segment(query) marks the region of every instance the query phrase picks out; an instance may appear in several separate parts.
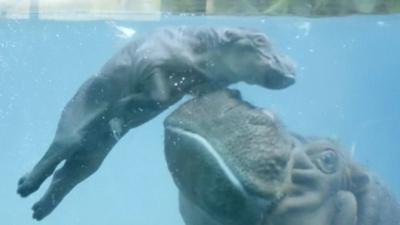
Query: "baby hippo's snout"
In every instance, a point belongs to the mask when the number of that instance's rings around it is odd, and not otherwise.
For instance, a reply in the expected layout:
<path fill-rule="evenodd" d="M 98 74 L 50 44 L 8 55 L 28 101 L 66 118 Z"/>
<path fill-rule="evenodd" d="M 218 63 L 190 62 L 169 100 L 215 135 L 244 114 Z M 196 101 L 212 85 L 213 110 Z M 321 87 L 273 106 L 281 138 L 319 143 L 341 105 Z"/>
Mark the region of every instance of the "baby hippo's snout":
<path fill-rule="evenodd" d="M 295 64 L 290 58 L 285 55 L 275 54 L 269 54 L 271 55 L 264 54 L 264 62 L 267 66 L 266 72 L 268 76 L 264 76 L 262 81 L 259 81 L 262 86 L 271 89 L 281 89 L 285 88 L 294 84 L 296 80 L 295 71 Z"/>

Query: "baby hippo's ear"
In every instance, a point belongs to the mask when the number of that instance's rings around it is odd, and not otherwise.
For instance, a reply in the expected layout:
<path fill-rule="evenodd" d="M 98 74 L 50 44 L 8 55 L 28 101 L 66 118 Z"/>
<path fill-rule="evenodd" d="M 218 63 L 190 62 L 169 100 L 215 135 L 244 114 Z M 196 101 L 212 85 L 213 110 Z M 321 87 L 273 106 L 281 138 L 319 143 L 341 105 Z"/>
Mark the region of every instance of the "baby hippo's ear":
<path fill-rule="evenodd" d="M 243 38 L 244 36 L 243 31 L 239 30 L 239 29 L 228 28 L 224 30 L 223 37 L 224 41 L 228 43 L 231 42 L 235 42 Z"/>

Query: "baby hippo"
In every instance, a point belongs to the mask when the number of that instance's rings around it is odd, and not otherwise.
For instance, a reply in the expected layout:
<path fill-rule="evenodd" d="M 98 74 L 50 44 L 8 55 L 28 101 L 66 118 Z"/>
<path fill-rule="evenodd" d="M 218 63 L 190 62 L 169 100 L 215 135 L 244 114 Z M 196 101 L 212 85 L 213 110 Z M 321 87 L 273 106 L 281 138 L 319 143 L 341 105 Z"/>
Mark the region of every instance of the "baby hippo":
<path fill-rule="evenodd" d="M 63 167 L 56 171 L 50 186 L 44 195 L 33 207 L 33 218 L 40 220 L 47 216 L 76 185 L 95 172 L 111 149 L 126 132 L 150 120 L 178 101 L 186 94 L 195 96 L 225 88 L 229 85 L 241 81 L 271 89 L 281 89 L 292 85 L 295 81 L 293 65 L 289 59 L 276 53 L 271 47 L 271 43 L 263 33 L 251 30 L 235 28 L 179 27 L 160 29 L 151 34 L 131 42 L 106 63 L 99 73 L 86 81 L 65 107 L 62 113 L 54 139 L 44 156 L 34 167 L 32 171 L 21 178 L 18 184 L 18 193 L 24 198 L 37 190 L 47 177 L 52 175 L 57 166 L 65 160 Z"/>

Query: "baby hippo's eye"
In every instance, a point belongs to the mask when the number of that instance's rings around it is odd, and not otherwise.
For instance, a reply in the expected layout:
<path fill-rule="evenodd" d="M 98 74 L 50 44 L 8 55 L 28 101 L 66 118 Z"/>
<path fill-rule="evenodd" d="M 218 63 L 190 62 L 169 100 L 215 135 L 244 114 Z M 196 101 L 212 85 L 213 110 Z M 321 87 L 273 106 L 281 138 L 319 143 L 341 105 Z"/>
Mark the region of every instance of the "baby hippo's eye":
<path fill-rule="evenodd" d="M 228 41 L 233 42 L 237 41 L 237 40 L 241 39 L 241 36 L 236 32 L 233 30 L 229 30 L 229 29 L 225 31 L 225 37 L 226 37 Z"/>
<path fill-rule="evenodd" d="M 263 36 L 258 36 L 254 37 L 253 41 L 256 46 L 268 46 L 268 42 L 266 38 Z"/>
<path fill-rule="evenodd" d="M 335 173 L 337 171 L 338 167 L 338 157 L 335 151 L 331 149 L 326 149 L 326 150 L 320 153 L 314 158 L 316 166 L 324 173 L 329 174 Z"/>

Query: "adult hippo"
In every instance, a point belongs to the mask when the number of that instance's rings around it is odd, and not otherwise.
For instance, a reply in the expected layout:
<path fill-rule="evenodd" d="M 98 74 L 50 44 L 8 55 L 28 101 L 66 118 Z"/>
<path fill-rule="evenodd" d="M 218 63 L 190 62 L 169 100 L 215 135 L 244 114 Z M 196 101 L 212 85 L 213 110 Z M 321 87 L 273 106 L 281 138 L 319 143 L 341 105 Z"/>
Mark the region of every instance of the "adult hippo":
<path fill-rule="evenodd" d="M 153 118 L 187 94 L 195 95 L 222 88 L 234 83 L 242 81 L 272 89 L 282 89 L 294 83 L 294 69 L 290 61 L 273 50 L 270 42 L 264 34 L 251 30 L 231 28 L 180 27 L 161 29 L 147 36 L 132 42 L 115 55 L 102 69 L 100 73 L 86 81 L 64 109 L 53 141 L 46 153 L 30 172 L 19 180 L 18 193 L 25 197 L 36 191 L 47 177 L 51 176 L 58 165 L 65 160 L 64 166 L 54 174 L 53 180 L 47 192 L 33 207 L 33 217 L 38 220 L 48 215 L 60 202 L 67 193 L 80 182 L 85 179 L 97 170 L 106 156 L 119 139 L 132 128 L 139 126 Z"/>
<path fill-rule="evenodd" d="M 180 192 L 180 210 L 186 225 L 360 225 L 400 225 L 400 208 L 398 203 L 373 175 L 350 160 L 335 141 L 327 139 L 313 138 L 306 139 L 287 131 L 274 114 L 262 109 L 256 108 L 241 100 L 238 92 L 221 91 L 192 100 L 182 106 L 168 117 L 165 122 L 165 150 L 169 169 Z"/>

